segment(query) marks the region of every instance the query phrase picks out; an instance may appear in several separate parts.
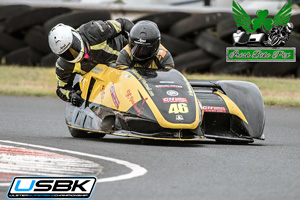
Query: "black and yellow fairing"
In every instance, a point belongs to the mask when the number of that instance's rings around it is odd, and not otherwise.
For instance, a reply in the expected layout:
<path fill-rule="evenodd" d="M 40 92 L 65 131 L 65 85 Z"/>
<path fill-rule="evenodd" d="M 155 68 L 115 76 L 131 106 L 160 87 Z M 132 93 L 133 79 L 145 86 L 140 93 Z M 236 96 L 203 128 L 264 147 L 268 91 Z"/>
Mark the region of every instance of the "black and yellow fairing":
<path fill-rule="evenodd" d="M 73 112 L 66 119 L 68 126 L 82 130 L 108 133 L 116 135 L 156 139 L 179 140 L 197 140 L 201 139 L 203 135 L 200 128 L 203 113 L 201 109 L 201 104 L 196 97 L 191 86 L 182 74 L 173 69 L 166 71 L 161 71 L 149 69 L 139 69 L 141 68 L 121 70 L 103 65 L 98 65 L 91 71 L 83 76 L 80 85 L 82 96 L 86 101 L 81 108 L 74 108 Z M 107 117 L 110 119 L 111 129 L 101 125 Z M 78 113 L 82 113 L 83 117 L 80 117 L 81 122 L 75 122 L 79 115 Z M 84 121 L 90 118 L 95 118 L 87 122 L 91 125 L 86 125 Z M 94 113 L 88 112 L 82 110 L 90 110 Z M 101 121 L 96 125 L 95 120 Z"/>
<path fill-rule="evenodd" d="M 253 142 L 253 139 L 264 139 L 264 135 L 263 133 L 265 121 L 265 115 L 263 98 L 258 87 L 252 83 L 244 81 L 215 81 L 193 80 L 189 80 L 197 97 L 202 102 L 204 113 L 203 122 L 201 127 L 205 136 L 205 137 L 219 140 L 245 142 Z"/>

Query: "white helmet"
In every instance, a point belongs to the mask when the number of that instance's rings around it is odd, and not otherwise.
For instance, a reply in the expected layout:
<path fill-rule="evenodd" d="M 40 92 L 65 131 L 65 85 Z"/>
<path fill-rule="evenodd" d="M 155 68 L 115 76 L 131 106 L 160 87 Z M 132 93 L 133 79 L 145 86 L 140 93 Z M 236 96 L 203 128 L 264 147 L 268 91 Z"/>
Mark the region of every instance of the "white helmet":
<path fill-rule="evenodd" d="M 79 33 L 73 28 L 64 24 L 60 23 L 53 27 L 49 33 L 48 38 L 49 45 L 53 53 L 54 53 L 60 57 L 71 63 L 74 63 L 78 62 L 83 58 L 85 49 L 83 41 Z"/>

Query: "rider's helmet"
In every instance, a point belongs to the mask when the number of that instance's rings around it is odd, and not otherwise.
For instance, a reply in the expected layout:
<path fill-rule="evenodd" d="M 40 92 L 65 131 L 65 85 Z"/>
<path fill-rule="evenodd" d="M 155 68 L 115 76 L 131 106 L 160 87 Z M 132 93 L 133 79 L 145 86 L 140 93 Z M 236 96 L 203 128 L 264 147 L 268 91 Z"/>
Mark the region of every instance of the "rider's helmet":
<path fill-rule="evenodd" d="M 131 30 L 129 36 L 129 42 L 130 50 L 131 54 L 135 60 L 140 61 L 147 61 L 153 58 L 157 52 L 160 44 L 161 42 L 161 35 L 157 25 L 153 22 L 147 20 L 143 20 L 136 23 Z"/>
<path fill-rule="evenodd" d="M 85 51 L 84 43 L 79 33 L 73 28 L 64 24 L 60 23 L 53 27 L 49 33 L 48 38 L 49 45 L 53 53 L 71 63 L 75 63 L 81 61 L 84 55 L 84 49 Z"/>

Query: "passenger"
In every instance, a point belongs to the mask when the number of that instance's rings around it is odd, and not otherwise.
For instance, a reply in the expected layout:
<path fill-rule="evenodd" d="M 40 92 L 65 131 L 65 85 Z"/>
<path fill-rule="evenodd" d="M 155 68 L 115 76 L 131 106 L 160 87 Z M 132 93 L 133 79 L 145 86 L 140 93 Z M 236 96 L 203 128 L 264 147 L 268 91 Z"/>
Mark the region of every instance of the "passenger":
<path fill-rule="evenodd" d="M 174 62 L 172 56 L 168 50 L 161 44 L 161 35 L 157 25 L 153 22 L 145 20 L 144 21 L 140 21 L 134 25 L 130 32 L 129 37 L 129 44 L 125 46 L 118 56 L 116 63 L 118 69 L 123 69 L 135 67 L 142 67 L 152 69 L 169 69 L 174 68 Z"/>
<path fill-rule="evenodd" d="M 115 20 L 101 21 L 92 21 L 82 25 L 76 30 L 69 26 L 60 23 L 51 29 L 48 36 L 49 45 L 53 53 L 59 56 L 56 63 L 56 72 L 58 83 L 56 92 L 58 96 L 61 99 L 67 102 L 71 102 L 75 106 L 81 106 L 84 101 L 81 96 L 81 92 L 78 87 L 73 88 L 73 81 L 76 74 L 80 74 L 82 75 L 88 72 L 98 64 L 104 64 L 108 65 L 111 63 L 115 62 L 120 51 L 122 49 L 128 44 L 128 34 L 133 26 L 132 22 L 123 18 L 119 18 Z"/>

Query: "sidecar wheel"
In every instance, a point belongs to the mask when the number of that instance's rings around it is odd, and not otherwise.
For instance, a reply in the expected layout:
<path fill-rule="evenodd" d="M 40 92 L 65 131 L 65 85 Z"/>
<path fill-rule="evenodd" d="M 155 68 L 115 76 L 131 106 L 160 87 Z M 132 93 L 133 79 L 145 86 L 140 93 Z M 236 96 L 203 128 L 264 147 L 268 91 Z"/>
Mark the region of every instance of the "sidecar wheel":
<path fill-rule="evenodd" d="M 69 127 L 68 126 L 71 135 L 75 138 L 103 138 L 106 134 L 101 133 L 97 133 L 85 131 L 76 129 Z"/>

